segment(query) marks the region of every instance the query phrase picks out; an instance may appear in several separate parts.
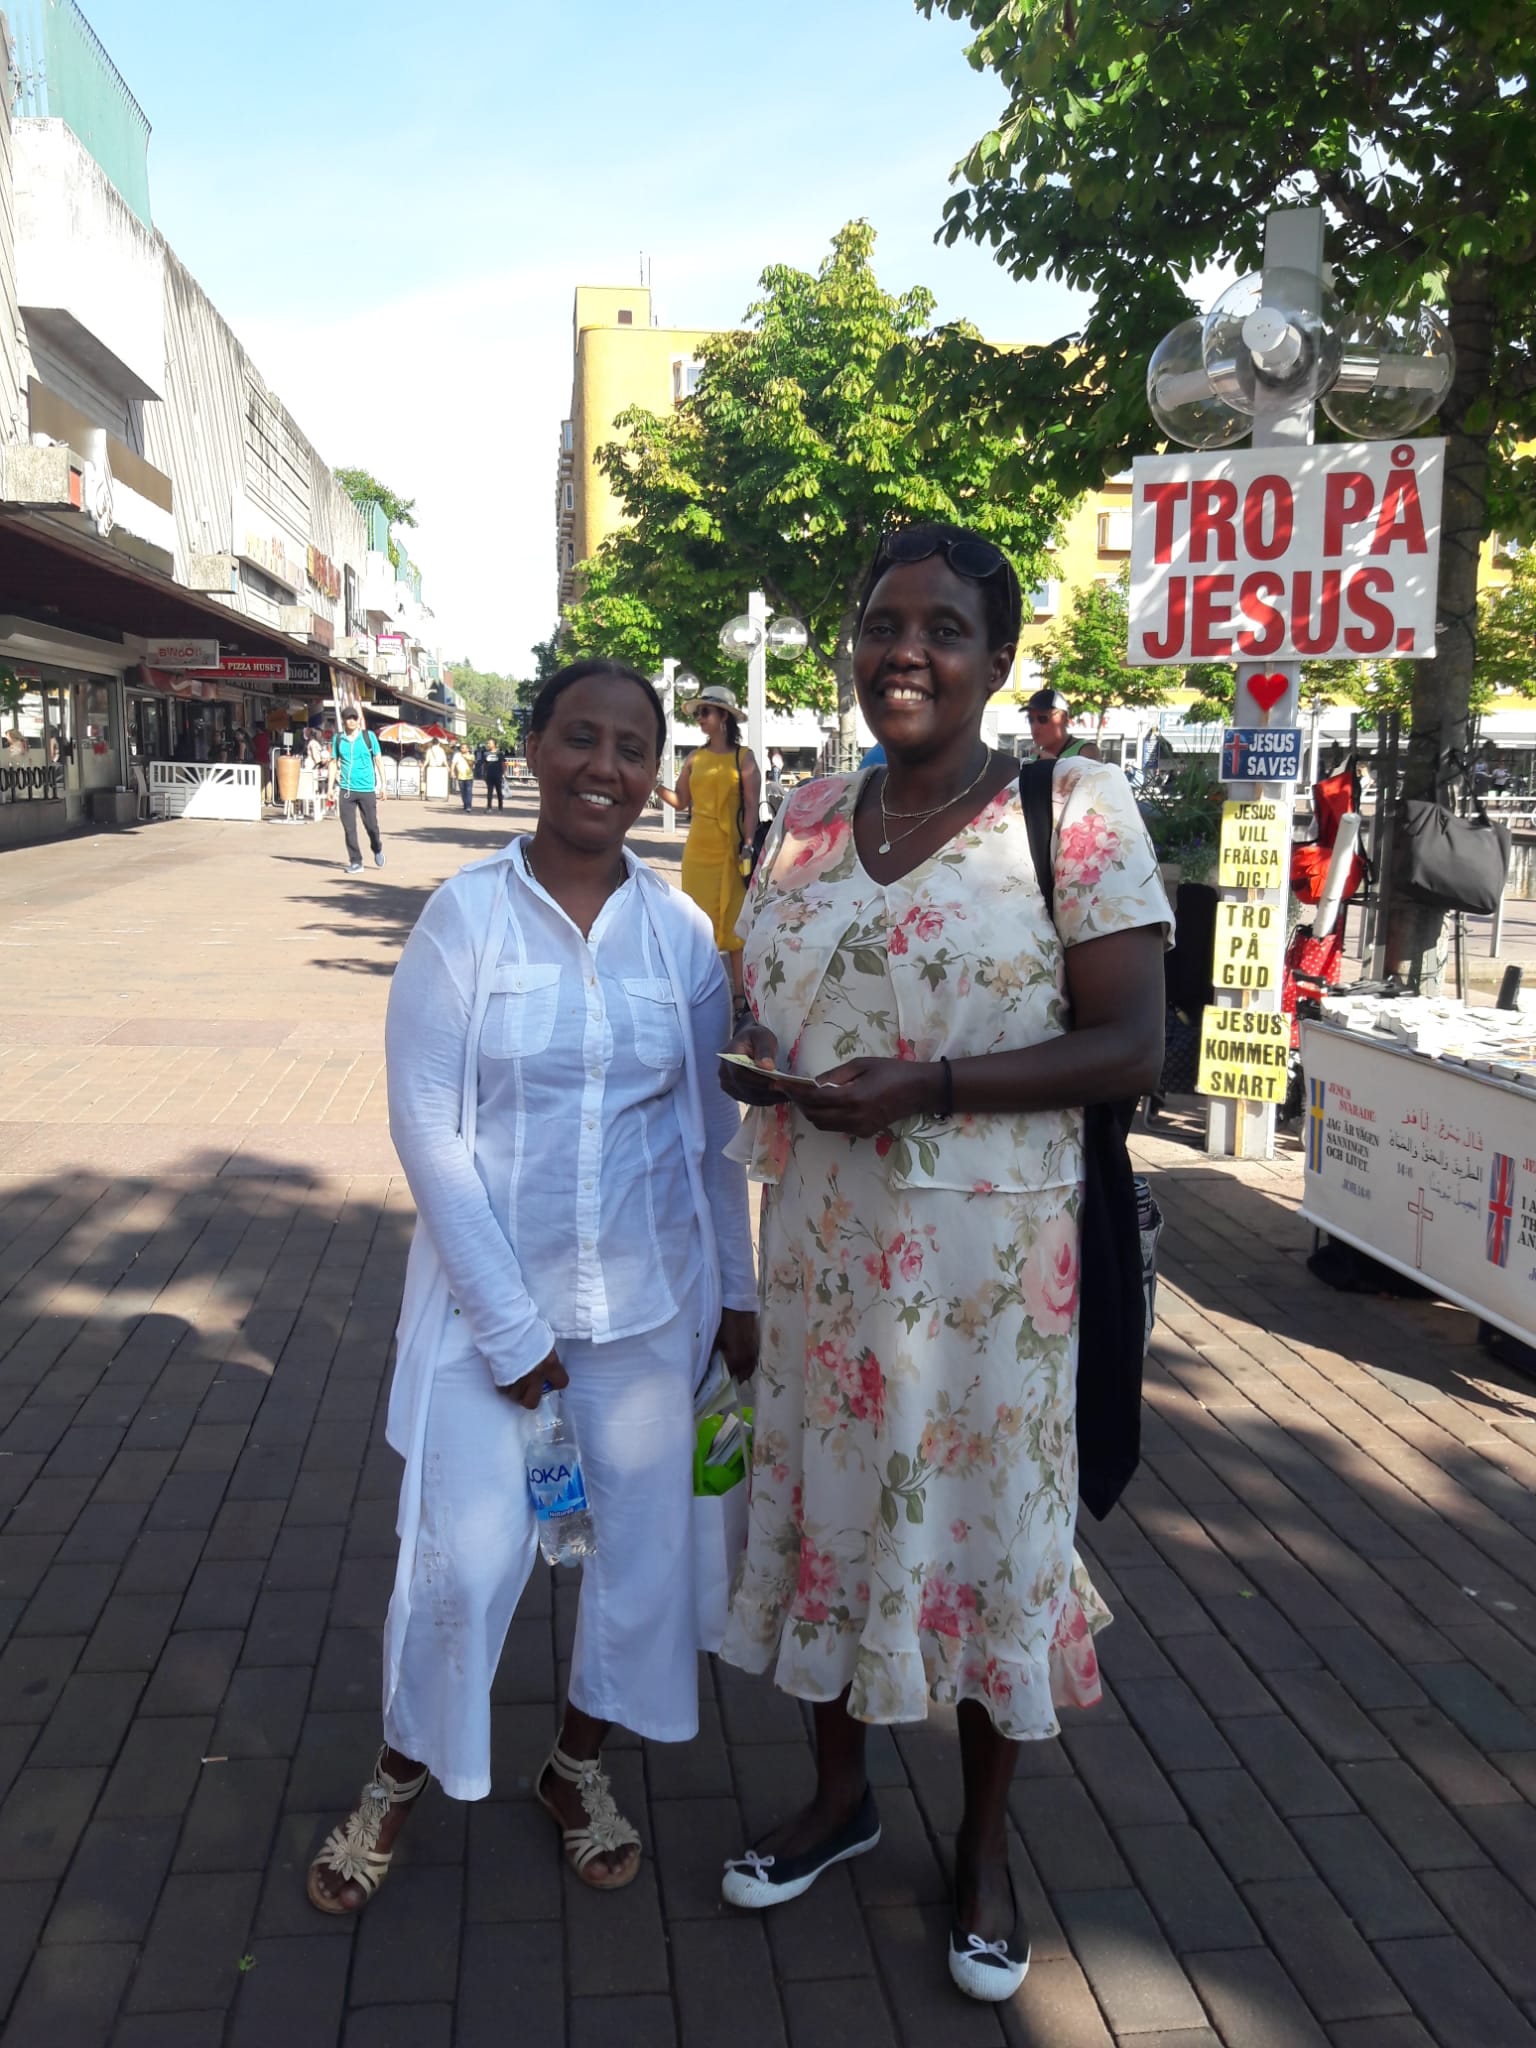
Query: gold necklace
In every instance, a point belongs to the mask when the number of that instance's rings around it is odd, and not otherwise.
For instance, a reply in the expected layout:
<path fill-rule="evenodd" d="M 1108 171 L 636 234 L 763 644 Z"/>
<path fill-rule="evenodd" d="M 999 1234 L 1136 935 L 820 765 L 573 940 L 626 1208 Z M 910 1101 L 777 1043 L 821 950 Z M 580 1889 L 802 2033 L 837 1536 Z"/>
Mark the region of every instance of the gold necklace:
<path fill-rule="evenodd" d="M 921 824 L 958 802 L 972 791 L 986 774 L 992 758 L 991 748 L 985 748 L 982 766 L 966 786 L 950 798 L 923 812 L 888 811 L 885 800 L 888 770 L 883 774 L 878 793 L 878 799 L 884 836 L 877 849 L 880 854 L 889 854 L 894 844 L 899 843 L 919 829 Z M 917 821 L 901 833 L 891 836 L 888 825 L 892 817 L 900 819 L 913 819 Z"/>

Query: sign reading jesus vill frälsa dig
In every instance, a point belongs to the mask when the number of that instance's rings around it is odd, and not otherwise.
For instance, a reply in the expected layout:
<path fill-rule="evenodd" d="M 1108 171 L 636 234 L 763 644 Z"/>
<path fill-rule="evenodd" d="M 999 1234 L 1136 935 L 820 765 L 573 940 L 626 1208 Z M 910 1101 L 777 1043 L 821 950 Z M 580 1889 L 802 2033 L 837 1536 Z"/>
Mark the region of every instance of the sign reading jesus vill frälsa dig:
<path fill-rule="evenodd" d="M 1444 441 L 1416 440 L 1194 453 L 1137 459 L 1133 465 L 1129 661 L 1138 665 L 1434 656 Z"/>

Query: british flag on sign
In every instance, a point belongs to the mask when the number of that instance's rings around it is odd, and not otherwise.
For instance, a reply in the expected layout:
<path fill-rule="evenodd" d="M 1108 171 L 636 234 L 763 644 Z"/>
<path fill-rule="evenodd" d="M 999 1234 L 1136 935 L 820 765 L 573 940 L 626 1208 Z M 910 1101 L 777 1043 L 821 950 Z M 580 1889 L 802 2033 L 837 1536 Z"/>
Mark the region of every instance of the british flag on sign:
<path fill-rule="evenodd" d="M 1507 1266 L 1512 1230 L 1514 1167 L 1513 1155 L 1492 1154 L 1486 1245 L 1486 1260 L 1501 1267 Z"/>

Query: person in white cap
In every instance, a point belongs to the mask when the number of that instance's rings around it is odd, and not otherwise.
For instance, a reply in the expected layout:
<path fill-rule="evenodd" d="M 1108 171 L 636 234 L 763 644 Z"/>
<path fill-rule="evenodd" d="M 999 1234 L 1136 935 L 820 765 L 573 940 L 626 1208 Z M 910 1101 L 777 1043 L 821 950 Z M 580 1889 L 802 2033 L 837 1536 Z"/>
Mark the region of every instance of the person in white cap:
<path fill-rule="evenodd" d="M 1094 760 L 1103 759 L 1093 740 L 1071 737 L 1068 730 L 1070 715 L 1069 700 L 1058 690 L 1044 686 L 1028 699 L 1026 709 L 1032 737 L 1038 757 L 1054 759 L 1082 757 Z"/>

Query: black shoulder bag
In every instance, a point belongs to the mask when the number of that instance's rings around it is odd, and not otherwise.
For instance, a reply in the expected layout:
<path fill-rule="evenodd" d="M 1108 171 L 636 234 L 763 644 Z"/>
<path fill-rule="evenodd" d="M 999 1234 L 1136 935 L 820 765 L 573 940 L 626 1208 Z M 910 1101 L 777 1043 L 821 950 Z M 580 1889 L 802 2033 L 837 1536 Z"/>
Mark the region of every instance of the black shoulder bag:
<path fill-rule="evenodd" d="M 1083 1138 L 1084 1181 L 1079 1219 L 1079 1345 L 1077 1375 L 1077 1427 L 1080 1499 L 1099 1520 L 1112 1510 L 1139 1463 L 1143 1363 L 1150 1334 L 1155 1264 L 1149 1276 L 1143 1258 L 1143 1222 L 1137 1180 L 1132 1171 L 1125 1138 L 1136 1106 L 1134 1100 L 1086 1105 Z M 1042 758 L 1022 767 L 1019 788 L 1034 867 L 1047 913 L 1055 926 L 1051 791 L 1055 761 Z M 1161 1220 L 1146 1188 L 1147 1232 L 1152 1248 Z"/>

